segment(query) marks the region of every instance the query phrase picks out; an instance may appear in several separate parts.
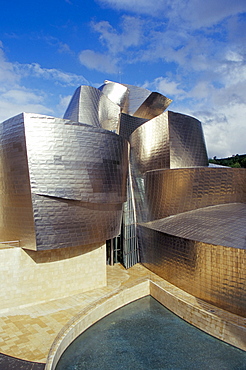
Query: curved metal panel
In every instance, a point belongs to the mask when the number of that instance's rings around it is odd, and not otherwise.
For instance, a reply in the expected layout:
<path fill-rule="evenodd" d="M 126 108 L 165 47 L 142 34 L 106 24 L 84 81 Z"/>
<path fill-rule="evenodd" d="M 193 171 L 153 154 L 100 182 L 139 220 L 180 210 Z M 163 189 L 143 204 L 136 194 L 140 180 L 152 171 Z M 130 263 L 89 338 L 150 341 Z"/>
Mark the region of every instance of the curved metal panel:
<path fill-rule="evenodd" d="M 246 248 L 244 231 L 246 223 L 246 203 L 230 203 L 228 204 L 223 204 L 201 208 L 181 213 L 146 223 L 142 226 L 148 227 L 154 230 L 171 235 L 215 245 L 222 245 L 228 247 L 244 249 Z"/>
<path fill-rule="evenodd" d="M 126 84 L 122 84 L 106 80 L 102 86 L 98 88 L 111 100 L 116 103 L 122 108 L 122 112 L 128 114 L 133 115 L 134 113 L 139 107 L 146 99 L 151 93 L 149 90 L 137 86 Z"/>
<path fill-rule="evenodd" d="M 152 271 L 166 280 L 194 296 L 235 314 L 245 316 L 246 314 L 246 298 L 245 291 L 246 273 L 245 266 L 246 250 L 218 245 L 210 244 L 175 236 L 162 232 L 151 229 L 142 225 L 138 225 L 138 234 L 141 241 L 141 263 Z"/>
<path fill-rule="evenodd" d="M 126 185 L 128 161 L 128 142 L 112 132 L 103 129 L 52 117 L 24 113 L 5 122 L 0 127 L 0 133 L 1 143 L 0 147 L 2 176 L 0 184 L 1 190 L 2 210 L 0 219 L 1 241 L 9 241 L 18 240 L 23 248 L 42 250 L 93 243 L 115 237 L 120 231 L 122 212 L 122 204 L 126 199 Z"/>
<path fill-rule="evenodd" d="M 161 94 L 156 92 L 152 92 L 136 111 L 133 115 L 134 116 L 146 119 L 151 119 L 159 115 L 165 111 L 170 104 L 171 104 L 172 100 L 166 97 Z"/>
<path fill-rule="evenodd" d="M 72 246 L 86 245 L 98 242 L 103 242 L 107 239 L 115 237 L 119 234 L 121 225 L 122 209 L 122 204 L 93 204 L 76 201 L 37 195 L 33 194 L 32 196 L 37 243 L 37 250 L 42 250 L 53 249 Z"/>
<path fill-rule="evenodd" d="M 246 169 L 226 168 L 218 168 L 201 167 L 195 168 L 151 171 L 146 174 L 146 180 L 145 184 L 146 194 L 146 201 L 148 205 L 148 209 L 149 213 L 148 218 L 149 221 L 163 218 L 172 215 L 204 207 L 221 204 L 240 202 L 246 202 Z"/>
<path fill-rule="evenodd" d="M 165 112 L 153 119 L 143 124 L 134 131 L 130 137 L 131 155 L 131 162 L 134 168 L 137 169 L 140 174 L 143 174 L 147 171 L 160 168 L 170 168 L 170 152 L 169 141 L 168 118 L 168 112 Z"/>
<path fill-rule="evenodd" d="M 128 114 L 133 115 L 136 111 L 143 103 L 151 93 L 152 92 L 144 88 L 132 85 L 127 84 L 123 84 L 128 90 L 128 98 L 125 103 L 125 104 L 122 108 L 122 112 Z"/>
<path fill-rule="evenodd" d="M 80 86 L 75 92 L 64 115 L 64 119 L 67 119 L 79 122 L 113 131 L 118 133 L 119 131 L 120 107 L 109 99 L 98 89 L 90 86 Z"/>
<path fill-rule="evenodd" d="M 140 126 L 147 121 L 146 119 L 132 116 L 124 113 L 121 114 L 120 123 L 120 130 L 119 135 L 128 140 L 129 140 L 130 135 Z"/>
<path fill-rule="evenodd" d="M 0 242 L 18 241 L 20 246 L 32 249 L 35 249 L 35 236 L 30 184 L 29 177 L 24 128 L 23 122 L 24 122 L 23 113 L 0 124 L 0 202 L 1 206 L 0 221 Z"/>
<path fill-rule="evenodd" d="M 201 166 L 208 166 L 208 159 L 206 149 L 205 142 L 201 125 L 201 122 L 194 118 L 186 115 L 169 111 L 168 114 L 169 129 L 170 151 L 170 168 L 192 167 Z"/>
<path fill-rule="evenodd" d="M 25 131 L 31 186 L 32 193 L 47 195 L 55 197 L 78 200 L 85 202 L 120 203 L 126 201 L 126 183 L 128 160 L 128 145 L 126 141 L 119 136 L 111 132 L 90 126 L 81 124 L 69 124 L 69 121 L 56 118 L 38 115 L 25 114 Z"/>
<path fill-rule="evenodd" d="M 107 80 L 105 80 L 103 85 L 98 88 L 98 90 L 102 91 L 111 101 L 118 105 L 122 108 L 125 104 L 129 93 L 127 87 L 119 83 L 114 82 Z"/>

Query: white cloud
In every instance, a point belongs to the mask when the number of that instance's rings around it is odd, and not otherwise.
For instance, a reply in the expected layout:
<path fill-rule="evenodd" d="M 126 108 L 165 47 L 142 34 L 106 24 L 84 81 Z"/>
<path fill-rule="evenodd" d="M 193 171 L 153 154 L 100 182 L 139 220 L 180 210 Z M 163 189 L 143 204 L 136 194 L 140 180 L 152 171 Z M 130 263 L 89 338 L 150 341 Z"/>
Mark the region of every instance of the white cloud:
<path fill-rule="evenodd" d="M 77 86 L 83 83 L 89 83 L 84 77 L 69 73 L 67 73 L 54 69 L 49 69 L 43 68 L 38 64 L 26 64 L 12 63 L 7 61 L 4 52 L 2 43 L 0 41 L 0 122 L 5 120 L 22 112 L 31 112 L 43 114 L 56 115 L 58 114 L 63 115 L 65 109 L 64 105 L 68 100 L 68 96 L 62 97 L 61 95 L 54 98 L 52 94 L 36 88 L 27 88 L 24 83 L 24 79 L 32 77 L 39 79 L 39 81 L 50 80 L 55 83 L 59 83 L 64 86 Z"/>
<path fill-rule="evenodd" d="M 52 69 L 42 68 L 38 63 L 26 64 L 18 64 L 16 63 L 14 67 L 17 73 L 21 74 L 22 77 L 29 76 L 40 78 L 47 80 L 52 80 L 56 83 L 58 83 L 62 84 L 66 86 L 76 86 L 84 84 L 89 84 L 89 82 L 81 75 L 77 75 L 72 73 L 68 73 L 61 71 L 57 69 Z"/>
<path fill-rule="evenodd" d="M 143 21 L 138 18 L 127 16 L 123 16 L 118 30 L 113 27 L 108 21 L 91 22 L 92 29 L 99 34 L 99 40 L 105 51 L 103 53 L 92 50 L 82 50 L 79 54 L 79 61 L 87 68 L 111 74 L 119 73 L 121 64 L 126 62 L 127 59 L 130 64 L 131 62 L 132 49 L 139 47 L 143 41 L 143 35 L 142 28 L 144 24 Z"/>
<path fill-rule="evenodd" d="M 153 0 L 96 0 L 101 4 L 109 6 L 113 8 L 126 11 L 137 14 L 145 14 L 154 16 L 160 18 L 167 18 L 180 27 L 181 22 L 186 24 L 187 27 L 194 28 L 209 27 L 217 23 L 226 18 L 246 11 L 246 5 L 245 0 L 239 0 L 235 1 L 227 0 L 209 0 L 205 1 L 197 0 L 159 0 L 153 3 Z"/>
<path fill-rule="evenodd" d="M 118 71 L 117 64 L 118 60 L 109 55 L 96 52 L 92 50 L 82 50 L 79 55 L 79 59 L 82 65 L 83 65 L 90 69 L 95 69 L 95 70 L 111 74 L 115 74 L 119 72 Z"/>
<path fill-rule="evenodd" d="M 169 79 L 169 78 L 164 77 L 160 77 L 155 79 L 152 83 L 146 82 L 143 86 L 143 87 L 157 91 L 166 96 L 170 98 L 180 99 L 184 99 L 185 98 L 187 94 L 183 89 L 179 87 L 179 83 Z"/>
<path fill-rule="evenodd" d="M 123 16 L 122 21 L 119 26 L 120 32 L 113 28 L 108 21 L 102 21 L 97 23 L 92 21 L 92 26 L 94 30 L 100 34 L 99 39 L 102 43 L 108 50 L 110 54 L 116 54 L 122 52 L 131 47 L 138 46 L 141 44 L 142 34 L 142 28 L 145 23 L 138 18 L 127 16 Z"/>
<path fill-rule="evenodd" d="M 13 64 L 6 61 L 5 55 L 3 50 L 3 46 L 1 42 L 0 47 L 0 91 L 4 89 L 4 84 L 9 84 L 12 86 L 14 86 L 19 82 L 20 78 L 14 71 L 14 69 Z"/>

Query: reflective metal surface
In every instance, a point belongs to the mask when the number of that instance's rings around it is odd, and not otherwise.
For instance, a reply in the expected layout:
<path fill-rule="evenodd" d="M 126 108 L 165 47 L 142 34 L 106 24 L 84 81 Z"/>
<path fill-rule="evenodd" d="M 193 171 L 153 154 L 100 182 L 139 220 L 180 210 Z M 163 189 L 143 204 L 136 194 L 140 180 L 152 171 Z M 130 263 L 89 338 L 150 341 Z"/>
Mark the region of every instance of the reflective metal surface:
<path fill-rule="evenodd" d="M 125 102 L 124 106 L 122 108 L 123 113 L 128 113 L 126 114 L 134 115 L 134 114 L 147 98 L 151 93 L 152 92 L 144 88 L 132 85 L 126 84 L 123 85 L 128 88 L 128 98 Z"/>
<path fill-rule="evenodd" d="M 240 315 L 245 314 L 245 231 L 246 169 L 209 167 L 201 123 L 195 118 L 165 110 L 172 101 L 163 95 L 135 86 L 106 81 L 99 89 L 88 86 L 80 86 L 74 94 L 63 119 L 24 113 L 0 124 L 0 199 L 1 203 L 0 224 L 0 242 L 18 242 L 21 247 L 41 250 L 89 244 L 110 239 L 110 246 L 117 245 L 117 255 L 123 255 L 123 263 L 128 268 L 140 260 L 145 266 L 179 287 L 200 298 Z M 115 244 L 112 239 L 121 233 Z"/>
<path fill-rule="evenodd" d="M 129 140 L 131 134 L 140 126 L 149 120 L 145 120 L 147 119 L 132 116 L 124 113 L 121 114 L 120 123 L 120 130 L 119 134 L 126 139 Z"/>
<path fill-rule="evenodd" d="M 122 212 L 122 204 L 126 199 L 126 186 L 128 159 L 128 145 L 126 141 L 112 132 L 90 126 L 56 118 L 24 113 L 2 124 L 2 149 L 1 162 L 5 175 L 1 182 L 3 209 L 1 228 L 1 241 L 12 240 L 20 240 L 23 247 L 34 249 L 52 249 L 67 246 L 73 246 L 93 243 L 117 236 L 120 232 Z"/>
<path fill-rule="evenodd" d="M 103 85 L 99 87 L 99 90 L 103 92 L 103 94 L 109 98 L 110 100 L 118 105 L 122 108 L 126 104 L 126 100 L 128 99 L 129 92 L 126 86 L 122 85 L 122 84 L 106 80 Z"/>
<path fill-rule="evenodd" d="M 141 262 L 149 269 L 178 287 L 201 299 L 226 310 L 242 316 L 246 316 L 246 297 L 245 293 L 246 275 L 245 262 L 246 258 L 246 249 L 227 247 L 223 245 L 216 245 L 194 240 L 185 237 L 178 237 L 161 231 L 157 231 L 141 225 L 138 228 L 139 237 L 141 238 Z M 174 229 L 178 224 L 173 221 Z M 216 232 L 216 223 L 214 226 L 214 235 Z M 224 231 L 226 227 L 224 224 Z"/>
<path fill-rule="evenodd" d="M 151 119 L 159 115 L 164 112 L 165 109 L 171 104 L 172 100 L 156 92 L 152 92 L 137 110 L 133 115 L 139 117 L 147 119 Z"/>
<path fill-rule="evenodd" d="M 0 211 L 0 240 L 4 242 L 13 241 L 20 241 L 19 246 L 31 249 L 36 249 L 36 241 L 34 227 L 33 209 L 32 207 L 31 194 L 25 138 L 23 127 L 23 115 L 20 115 L 3 122 L 0 126 L 0 202 L 1 206 Z"/>
<path fill-rule="evenodd" d="M 163 233 L 188 239 L 215 245 L 222 245 L 226 247 L 245 249 L 246 245 L 245 237 L 246 213 L 246 203 L 230 203 L 228 204 L 224 204 L 196 209 L 191 211 L 180 213 L 176 215 L 153 221 L 144 224 L 144 226 Z"/>
<path fill-rule="evenodd" d="M 246 203 L 246 178 L 245 169 L 235 168 L 221 168 L 198 167 L 196 168 L 187 168 L 180 169 L 151 171 L 147 173 L 145 179 L 146 193 L 146 200 L 149 212 L 148 219 L 149 221 L 173 215 L 187 211 L 214 205 L 221 204 L 233 203 L 237 202 Z"/>
<path fill-rule="evenodd" d="M 208 166 L 208 161 L 204 139 L 200 121 L 188 116 L 168 111 L 170 112 L 165 112 L 137 128 L 132 134 L 130 138 L 131 150 L 134 164 L 142 174 L 150 170 L 166 168 L 175 168 L 201 166 Z"/>
<path fill-rule="evenodd" d="M 64 119 L 68 119 L 77 122 L 79 122 L 98 127 L 101 127 L 105 129 L 119 133 L 120 107 L 109 99 L 101 91 L 96 88 L 89 86 L 80 86 L 75 92 L 64 115 Z"/>
<path fill-rule="evenodd" d="M 136 112 L 139 107 L 146 99 L 151 93 L 149 90 L 137 86 L 126 84 L 121 84 L 114 82 L 106 80 L 102 86 L 98 88 L 111 100 L 117 104 L 121 107 L 123 113 L 132 115 Z"/>

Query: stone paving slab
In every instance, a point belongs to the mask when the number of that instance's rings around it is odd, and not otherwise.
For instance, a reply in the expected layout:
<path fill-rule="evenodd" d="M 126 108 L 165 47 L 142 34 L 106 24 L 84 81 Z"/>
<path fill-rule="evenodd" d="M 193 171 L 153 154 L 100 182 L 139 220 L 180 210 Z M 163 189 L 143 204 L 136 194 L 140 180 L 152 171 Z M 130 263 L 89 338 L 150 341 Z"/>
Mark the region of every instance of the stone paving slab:
<path fill-rule="evenodd" d="M 0 311 L 0 326 L 1 330 L 0 341 L 0 353 L 30 361 L 45 363 L 50 348 L 56 336 L 65 324 L 82 309 L 96 300 L 128 281 L 141 277 L 147 276 L 152 273 L 139 264 L 128 270 L 119 264 L 112 266 L 108 266 L 107 270 L 108 278 L 108 284 L 106 287 L 83 293 L 40 304 L 23 307 L 17 307 L 7 311 Z"/>

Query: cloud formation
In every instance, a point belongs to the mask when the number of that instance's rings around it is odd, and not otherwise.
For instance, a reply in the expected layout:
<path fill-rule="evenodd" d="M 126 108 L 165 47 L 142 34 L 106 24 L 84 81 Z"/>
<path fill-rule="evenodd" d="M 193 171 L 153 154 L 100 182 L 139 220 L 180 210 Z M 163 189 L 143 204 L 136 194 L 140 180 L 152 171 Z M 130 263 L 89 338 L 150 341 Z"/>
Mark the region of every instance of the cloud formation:
<path fill-rule="evenodd" d="M 93 51 L 94 50 L 90 50 L 86 49 L 88 50 L 84 50 L 79 53 L 79 59 L 82 65 L 83 65 L 89 69 L 94 69 L 98 71 L 107 73 L 111 74 L 115 74 L 118 72 L 117 63 L 117 59 L 112 56 Z"/>
<path fill-rule="evenodd" d="M 28 64 L 12 63 L 6 60 L 2 42 L 0 42 L 0 116 L 0 122 L 5 120 L 22 112 L 32 112 L 53 115 L 63 114 L 65 110 L 64 101 L 67 103 L 70 97 L 60 95 L 57 99 L 59 101 L 55 101 L 52 94 L 36 87 L 34 88 L 30 88 L 26 87 L 24 81 L 30 78 L 35 78 L 41 81 L 50 80 L 55 84 L 59 84 L 63 86 L 71 86 L 76 87 L 82 84 L 89 84 L 89 82 L 82 76 L 53 69 L 42 68 L 38 63 Z"/>
<path fill-rule="evenodd" d="M 98 0 L 102 5 L 129 12 L 130 16 L 123 15 L 123 21 L 118 28 L 114 28 L 108 21 L 93 22 L 93 29 L 99 33 L 99 42 L 104 45 L 108 56 L 117 56 L 118 60 L 122 67 L 123 73 L 127 66 L 135 64 L 148 63 L 151 71 L 156 63 L 163 64 L 163 73 L 151 81 L 148 76 L 143 86 L 160 92 L 172 98 L 174 102 L 170 108 L 178 111 L 197 116 L 203 122 L 210 155 L 225 156 L 237 153 L 244 153 L 246 149 L 242 136 L 242 132 L 246 133 L 245 125 L 246 85 L 245 35 L 245 18 L 242 13 L 246 11 L 246 4 L 244 0 L 233 2 L 226 0 L 210 0 L 203 2 L 196 0 L 161 0 L 154 4 L 151 0 Z M 165 71 L 166 66 L 172 64 L 171 70 Z M 131 31 L 131 25 L 134 32 L 127 33 L 127 28 Z M 126 20 L 130 26 L 124 27 Z"/>

